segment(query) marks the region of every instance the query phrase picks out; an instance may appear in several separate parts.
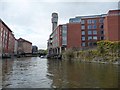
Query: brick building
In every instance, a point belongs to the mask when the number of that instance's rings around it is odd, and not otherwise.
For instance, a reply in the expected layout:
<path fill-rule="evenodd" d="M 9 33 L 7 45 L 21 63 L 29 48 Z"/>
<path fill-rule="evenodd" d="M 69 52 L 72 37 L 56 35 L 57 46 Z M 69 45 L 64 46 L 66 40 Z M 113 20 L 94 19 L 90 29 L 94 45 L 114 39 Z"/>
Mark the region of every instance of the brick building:
<path fill-rule="evenodd" d="M 2 57 L 2 34 L 1 30 L 2 24 L 0 20 L 0 57 Z"/>
<path fill-rule="evenodd" d="M 28 54 L 26 53 L 32 53 L 32 43 L 24 39 L 20 38 L 18 40 L 18 54 L 26 54 L 24 53 Z"/>
<path fill-rule="evenodd" d="M 100 40 L 104 40 L 104 21 L 105 15 L 94 15 L 92 16 L 86 16 L 80 17 L 81 21 L 80 19 L 81 29 L 81 35 L 80 33 L 81 37 L 81 47 L 93 47 L 97 45 L 96 42 Z"/>
<path fill-rule="evenodd" d="M 76 23 L 70 23 L 66 24 L 60 25 L 57 27 L 56 28 L 52 33 L 50 36 L 50 37 L 48 41 L 48 48 L 49 54 L 54 54 L 54 55 L 56 54 L 57 55 L 61 53 L 63 51 L 69 48 L 80 48 L 80 43 L 81 45 L 80 41 L 81 43 L 80 34 L 80 24 Z"/>
<path fill-rule="evenodd" d="M 1 38 L 0 36 L 1 42 L 1 46 L 2 50 L 1 48 L 2 52 L 2 55 L 5 56 L 5 55 L 9 56 L 14 54 L 14 48 L 15 38 L 12 32 L 8 26 L 0 19 L 0 32 Z"/>
<path fill-rule="evenodd" d="M 115 41 L 120 41 L 120 10 L 110 10 L 107 15 L 104 21 L 104 26 L 105 36 L 106 40 Z"/>
<path fill-rule="evenodd" d="M 63 51 L 70 48 L 74 48 L 79 49 L 89 47 L 87 48 L 95 47 L 97 42 L 97 41 L 104 40 L 108 40 L 115 41 L 115 40 L 119 41 L 120 39 L 120 32 L 119 28 L 120 26 L 118 22 L 120 18 L 120 10 L 111 10 L 107 13 L 109 14 L 96 15 L 88 16 L 81 16 L 69 19 L 69 23 L 61 25 L 59 25 L 56 27 L 55 28 L 50 35 L 48 42 L 48 49 L 49 55 L 57 55 L 61 53 Z"/>
<path fill-rule="evenodd" d="M 15 39 L 14 51 L 14 54 L 17 55 L 18 49 L 18 41 L 19 40 Z"/>

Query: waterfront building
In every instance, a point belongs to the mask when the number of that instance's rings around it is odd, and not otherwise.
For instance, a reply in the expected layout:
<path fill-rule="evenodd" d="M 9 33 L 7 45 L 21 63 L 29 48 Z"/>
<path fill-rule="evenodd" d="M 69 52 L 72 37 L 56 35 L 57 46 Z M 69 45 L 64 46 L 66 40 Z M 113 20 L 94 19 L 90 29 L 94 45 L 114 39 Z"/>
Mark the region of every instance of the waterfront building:
<path fill-rule="evenodd" d="M 0 57 L 2 57 L 2 33 L 1 31 L 2 27 L 1 29 L 2 25 L 1 20 L 0 22 Z"/>
<path fill-rule="evenodd" d="M 104 19 L 106 15 L 102 14 L 104 15 L 98 15 L 86 16 L 82 16 L 80 17 L 81 21 L 80 19 L 81 23 L 80 21 L 81 29 L 81 35 L 80 33 L 81 37 L 81 47 L 93 47 L 97 45 L 97 41 L 104 40 Z"/>
<path fill-rule="evenodd" d="M 2 56 L 10 56 L 14 54 L 14 48 L 15 38 L 13 33 L 9 27 L 0 19 L 0 32 L 1 38 L 0 36 L 1 44 L 2 45 L 0 45 L 2 49 L 1 48 Z"/>
<path fill-rule="evenodd" d="M 53 30 L 49 37 L 48 44 L 48 54 L 51 55 L 57 55 L 61 54 L 64 50 L 72 48 L 77 50 L 87 48 L 92 48 L 96 47 L 97 43 L 97 41 L 104 40 L 115 40 L 119 41 L 120 39 L 120 29 L 119 31 L 120 24 L 118 27 L 118 22 L 120 18 L 117 17 L 120 16 L 120 10 L 111 10 L 107 13 L 109 14 L 94 15 L 88 16 L 78 16 L 74 18 L 70 18 L 69 21 L 69 23 L 65 24 L 59 25 Z M 111 22 L 113 21 L 114 23 Z"/>
<path fill-rule="evenodd" d="M 22 38 L 19 38 L 18 41 L 18 54 L 23 54 L 32 53 L 32 43 Z"/>
<path fill-rule="evenodd" d="M 17 55 L 18 49 L 18 41 L 19 40 L 15 39 L 14 51 L 14 54 Z"/>
<path fill-rule="evenodd" d="M 110 10 L 107 14 L 107 15 L 104 21 L 104 25 L 105 35 L 106 40 L 113 41 L 120 41 L 120 10 Z"/>
<path fill-rule="evenodd" d="M 68 24 L 64 24 L 57 26 L 57 27 L 52 33 L 50 36 L 49 40 L 48 41 L 48 53 L 52 55 L 58 55 L 60 54 L 67 49 L 72 48 L 80 48 L 80 41 L 81 43 L 80 34 L 80 24 L 76 23 L 66 23 Z"/>
<path fill-rule="evenodd" d="M 32 53 L 38 53 L 38 47 L 36 46 L 32 46 Z"/>

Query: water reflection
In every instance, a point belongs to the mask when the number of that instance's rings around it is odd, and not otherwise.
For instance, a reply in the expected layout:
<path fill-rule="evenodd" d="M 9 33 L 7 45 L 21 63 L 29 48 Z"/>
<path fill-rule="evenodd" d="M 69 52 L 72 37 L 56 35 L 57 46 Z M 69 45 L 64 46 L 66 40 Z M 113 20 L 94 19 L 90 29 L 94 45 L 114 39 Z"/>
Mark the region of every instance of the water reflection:
<path fill-rule="evenodd" d="M 52 73 L 50 74 L 54 76 L 50 78 L 53 80 L 53 86 L 57 88 L 117 88 L 118 86 L 118 66 L 116 65 L 112 65 L 108 64 L 104 65 L 105 64 L 88 63 L 81 63 L 77 61 L 63 61 L 49 60 L 48 63 L 48 69 L 49 73 Z"/>
<path fill-rule="evenodd" d="M 78 61 L 74 61 L 56 60 L 52 60 L 42 59 L 38 57 L 32 57 L 27 58 L 23 58 L 5 59 L 3 61 L 3 65 L 2 63 L 3 69 L 3 87 L 6 88 L 117 88 L 118 86 L 118 69 L 120 66 L 107 64 L 88 63 L 82 63 Z"/>
<path fill-rule="evenodd" d="M 33 57 L 35 58 L 22 58 L 11 60 L 12 59 L 6 60 L 4 60 L 3 63 L 3 87 L 14 88 L 46 88 L 44 87 L 49 88 L 52 86 L 50 86 L 51 80 L 46 77 L 47 71 L 47 60 L 43 60 L 38 57 L 37 58 Z"/>

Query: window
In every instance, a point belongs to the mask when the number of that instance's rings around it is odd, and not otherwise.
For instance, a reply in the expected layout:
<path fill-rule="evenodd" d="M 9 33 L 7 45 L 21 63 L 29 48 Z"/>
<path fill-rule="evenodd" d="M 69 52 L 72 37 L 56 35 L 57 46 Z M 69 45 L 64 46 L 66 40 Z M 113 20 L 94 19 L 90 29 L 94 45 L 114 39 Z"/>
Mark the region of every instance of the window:
<path fill-rule="evenodd" d="M 85 46 L 85 42 L 82 42 L 82 46 Z"/>
<path fill-rule="evenodd" d="M 63 30 L 67 30 L 67 25 L 63 25 L 62 28 Z"/>
<path fill-rule="evenodd" d="M 67 45 L 67 38 L 66 37 L 62 37 L 62 45 Z"/>
<path fill-rule="evenodd" d="M 97 25 L 93 25 L 93 29 L 96 29 L 97 27 Z"/>
<path fill-rule="evenodd" d="M 88 40 L 92 40 L 92 36 L 88 36 Z"/>
<path fill-rule="evenodd" d="M 87 20 L 87 23 L 90 24 L 92 23 L 92 20 Z"/>
<path fill-rule="evenodd" d="M 85 39 L 85 36 L 82 36 L 82 41 L 86 40 Z"/>
<path fill-rule="evenodd" d="M 81 24 L 85 24 L 85 20 L 81 20 Z"/>
<path fill-rule="evenodd" d="M 85 29 L 85 26 L 83 25 L 82 24 L 81 29 Z"/>
<path fill-rule="evenodd" d="M 88 32 L 88 35 L 92 35 L 92 31 L 90 29 Z"/>
<path fill-rule="evenodd" d="M 97 33 L 97 31 L 93 31 L 93 34 L 96 35 Z"/>
<path fill-rule="evenodd" d="M 92 25 L 88 25 L 88 29 L 92 29 Z"/>
<path fill-rule="evenodd" d="M 61 32 L 66 34 L 67 32 L 67 30 L 64 30 Z"/>
<path fill-rule="evenodd" d="M 96 40 L 97 40 L 97 36 L 93 36 L 93 39 Z"/>
<path fill-rule="evenodd" d="M 96 24 L 97 22 L 97 20 L 92 20 L 92 23 Z"/>
<path fill-rule="evenodd" d="M 88 42 L 88 46 L 92 46 L 92 42 Z"/>
<path fill-rule="evenodd" d="M 98 22 L 103 23 L 104 21 L 104 19 L 102 18 L 98 20 L 100 21 Z"/>
<path fill-rule="evenodd" d="M 104 34 L 104 31 L 102 30 L 101 29 L 100 34 Z"/>
<path fill-rule="evenodd" d="M 100 40 L 104 40 L 104 37 L 102 36 L 101 35 Z"/>
<path fill-rule="evenodd" d="M 105 27 L 102 25 L 100 25 L 100 28 L 103 29 Z"/>
<path fill-rule="evenodd" d="M 93 24 L 92 23 L 94 24 L 97 23 L 97 20 L 87 20 L 88 25 L 89 24 Z"/>
<path fill-rule="evenodd" d="M 85 31 L 82 31 L 82 35 L 85 35 Z"/>
<path fill-rule="evenodd" d="M 96 46 L 98 44 L 95 42 L 93 42 L 93 45 Z"/>

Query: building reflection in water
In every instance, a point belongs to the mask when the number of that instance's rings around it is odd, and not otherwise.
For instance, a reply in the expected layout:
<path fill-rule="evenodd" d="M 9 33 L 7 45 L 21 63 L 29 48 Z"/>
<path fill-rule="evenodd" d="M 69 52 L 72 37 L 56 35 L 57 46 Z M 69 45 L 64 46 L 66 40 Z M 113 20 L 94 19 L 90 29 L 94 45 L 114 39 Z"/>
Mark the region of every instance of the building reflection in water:
<path fill-rule="evenodd" d="M 106 64 L 89 63 L 81 63 L 78 61 L 67 61 L 61 60 L 63 61 L 59 60 L 48 60 L 48 73 L 50 73 L 49 78 L 53 80 L 52 87 L 61 88 L 117 88 L 118 86 L 118 66 L 116 65 L 107 64 L 105 65 Z"/>
<path fill-rule="evenodd" d="M 24 58 L 6 59 L 2 60 L 3 64 L 2 63 L 3 73 L 3 87 L 8 88 L 117 88 L 118 86 L 118 72 L 120 73 L 118 68 L 120 67 L 120 66 L 116 65 L 108 64 L 88 63 L 87 63 L 76 61 L 70 60 L 72 61 L 64 60 L 50 60 L 44 59 L 37 57 L 31 57 L 29 58 Z"/>

